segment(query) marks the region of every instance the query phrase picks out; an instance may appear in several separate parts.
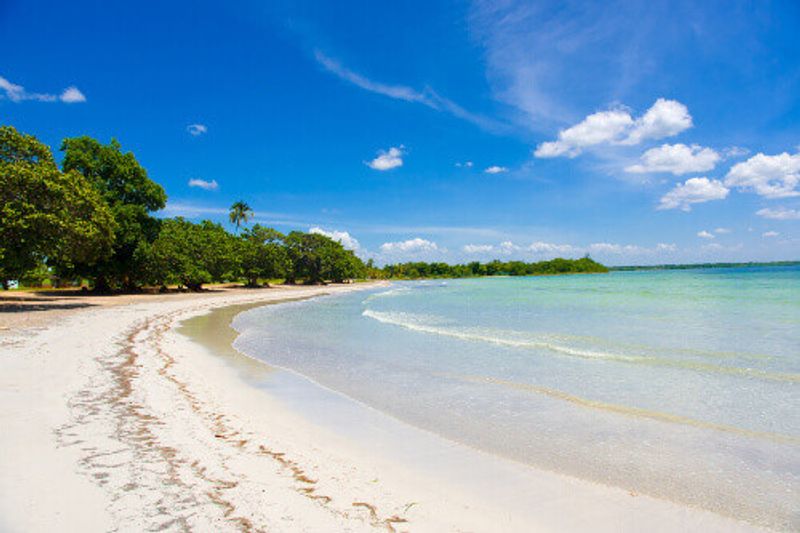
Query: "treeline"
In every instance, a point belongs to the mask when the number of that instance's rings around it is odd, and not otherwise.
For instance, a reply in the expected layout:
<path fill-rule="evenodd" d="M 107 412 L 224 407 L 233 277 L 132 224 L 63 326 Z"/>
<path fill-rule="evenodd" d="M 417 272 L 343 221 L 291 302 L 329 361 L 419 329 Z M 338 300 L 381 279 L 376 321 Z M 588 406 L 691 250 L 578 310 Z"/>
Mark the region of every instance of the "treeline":
<path fill-rule="evenodd" d="M 674 264 L 651 265 L 635 266 L 619 266 L 609 268 L 614 271 L 629 271 L 652 270 L 676 270 L 699 269 L 734 268 L 759 267 L 773 267 L 800 266 L 800 261 L 776 261 L 772 262 L 739 262 L 717 263 Z"/>
<path fill-rule="evenodd" d="M 97 291 L 123 290 L 134 291 L 146 286 L 180 285 L 196 291 L 209 282 L 243 281 L 250 285 L 277 278 L 291 282 L 316 283 L 366 277 L 367 269 L 362 261 L 339 243 L 323 235 L 295 231 L 285 235 L 271 228 L 255 225 L 240 232 L 240 225 L 251 217 L 252 211 L 243 201 L 232 205 L 230 216 L 238 234 L 233 235 L 219 224 L 208 221 L 194 223 L 179 217 L 170 219 L 156 218 L 153 213 L 165 207 L 167 198 L 164 189 L 150 178 L 131 152 L 124 153 L 116 140 L 106 145 L 88 137 L 65 139 L 60 147 L 64 155 L 60 169 L 47 145 L 8 126 L 2 126 L 0 131 L 0 281 L 5 289 L 12 280 L 40 280 L 48 277 L 75 283 L 88 280 Z"/>
<path fill-rule="evenodd" d="M 10 126 L 1 126 L 0 137 L 0 282 L 5 290 L 15 280 L 35 287 L 48 278 L 60 285 L 81 285 L 85 279 L 97 291 L 136 291 L 144 287 L 176 285 L 197 291 L 210 282 L 243 282 L 252 287 L 278 278 L 288 283 L 340 282 L 360 278 L 386 279 L 447 278 L 504 275 L 512 276 L 604 272 L 608 269 L 587 257 L 575 260 L 561 259 L 531 263 L 521 261 L 457 264 L 415 262 L 376 267 L 371 260 L 366 264 L 339 243 L 321 234 L 293 231 L 287 234 L 257 224 L 245 227 L 254 213 L 243 200 L 231 205 L 230 218 L 236 233 L 228 232 L 222 225 L 206 220 L 196 224 L 181 217 L 160 218 L 153 215 L 166 206 L 167 196 L 162 186 L 151 179 L 132 153 L 124 151 L 115 139 L 107 145 L 87 136 L 65 139 L 59 148 L 64 154 L 60 168 L 48 146 Z"/>
<path fill-rule="evenodd" d="M 497 260 L 486 263 L 472 262 L 465 264 L 451 265 L 444 263 L 411 262 L 385 266 L 381 271 L 386 278 L 414 279 L 427 278 L 461 278 L 487 276 L 498 276 L 502 275 L 513 276 L 550 275 L 580 273 L 603 273 L 608 272 L 608 268 L 588 257 L 577 259 L 569 259 L 557 258 L 552 260 L 528 263 L 520 261 L 514 261 L 502 262 Z"/>

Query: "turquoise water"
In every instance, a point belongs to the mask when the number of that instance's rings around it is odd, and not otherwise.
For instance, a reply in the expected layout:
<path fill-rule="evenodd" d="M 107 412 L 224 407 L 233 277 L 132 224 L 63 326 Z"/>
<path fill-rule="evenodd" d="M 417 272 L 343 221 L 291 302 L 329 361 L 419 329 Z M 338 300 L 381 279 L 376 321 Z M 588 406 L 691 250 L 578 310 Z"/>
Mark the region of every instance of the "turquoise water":
<path fill-rule="evenodd" d="M 403 421 L 473 447 L 536 466 L 696 506 L 781 529 L 800 529 L 800 267 L 615 272 L 607 275 L 479 279 L 395 283 L 391 287 L 254 310 L 236 320 L 238 348 L 269 363 L 288 368 Z"/>

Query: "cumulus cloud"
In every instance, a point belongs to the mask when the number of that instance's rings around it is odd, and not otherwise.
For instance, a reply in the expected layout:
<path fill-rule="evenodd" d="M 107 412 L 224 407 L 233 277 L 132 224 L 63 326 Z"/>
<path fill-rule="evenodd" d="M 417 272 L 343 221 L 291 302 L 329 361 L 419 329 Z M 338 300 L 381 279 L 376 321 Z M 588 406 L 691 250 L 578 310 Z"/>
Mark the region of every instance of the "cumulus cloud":
<path fill-rule="evenodd" d="M 385 151 L 381 150 L 373 160 L 365 163 L 371 168 L 375 170 L 384 171 L 399 167 L 403 165 L 403 148 L 402 144 L 400 147 L 392 147 Z"/>
<path fill-rule="evenodd" d="M 678 184 L 661 198 L 658 207 L 659 210 L 679 208 L 684 211 L 690 211 L 692 204 L 724 199 L 730 193 L 720 180 L 711 180 L 706 177 L 689 178 L 683 183 Z"/>
<path fill-rule="evenodd" d="M 557 244 L 537 241 L 530 244 L 527 248 L 530 252 L 537 254 L 571 254 L 576 252 L 577 250 L 574 246 L 567 244 Z"/>
<path fill-rule="evenodd" d="M 677 134 L 692 126 L 692 119 L 685 105 L 676 101 L 659 98 L 644 115 L 635 120 L 627 109 L 616 109 L 593 113 L 577 124 L 559 132 L 557 140 L 540 144 L 534 152 L 535 157 L 548 158 L 563 156 L 574 157 L 580 154 L 584 148 L 602 144 L 611 144 L 634 145 L 646 140 L 666 138 Z"/>
<path fill-rule="evenodd" d="M 716 164 L 720 159 L 720 155 L 712 149 L 700 146 L 695 144 L 690 146 L 679 143 L 673 145 L 667 144 L 647 150 L 641 157 L 641 163 L 627 167 L 625 172 L 634 173 L 669 172 L 675 175 L 682 175 L 687 173 L 702 172 L 713 169 Z"/>
<path fill-rule="evenodd" d="M 764 218 L 779 220 L 800 220 L 800 210 L 781 207 L 776 208 L 764 208 L 757 211 L 756 214 Z"/>
<path fill-rule="evenodd" d="M 780 198 L 800 196 L 800 191 L 796 190 L 800 180 L 800 153 L 791 155 L 785 152 L 780 154 L 771 156 L 760 153 L 743 162 L 738 163 L 730 169 L 725 179 L 725 184 L 729 187 L 736 187 L 742 190 L 751 190 L 757 194 L 769 198 Z"/>
<path fill-rule="evenodd" d="M 692 126 L 692 118 L 686 106 L 678 101 L 659 98 L 643 116 L 637 119 L 627 138 L 621 144 L 634 145 L 649 139 L 660 139 L 676 135 Z"/>
<path fill-rule="evenodd" d="M 715 235 L 705 230 L 703 230 L 699 232 L 698 231 L 697 236 L 704 239 L 714 239 Z"/>
<path fill-rule="evenodd" d="M 647 256 L 660 253 L 672 253 L 677 251 L 677 245 L 669 243 L 659 243 L 653 247 L 645 247 L 629 244 L 621 244 L 605 242 L 598 242 L 583 246 L 561 243 L 556 243 L 537 241 L 527 245 L 519 245 L 509 241 L 505 241 L 497 245 L 485 244 L 468 244 L 461 249 L 467 253 L 473 255 L 493 256 L 510 255 L 523 258 L 533 256 L 540 258 L 555 257 L 576 257 L 587 254 L 594 254 L 604 256 Z"/>
<path fill-rule="evenodd" d="M 199 179 L 191 179 L 187 182 L 189 186 L 199 188 L 206 190 L 217 190 L 219 186 L 215 179 L 210 181 Z"/>
<path fill-rule="evenodd" d="M 436 243 L 428 240 L 417 237 L 406 241 L 390 242 L 383 243 L 380 247 L 380 250 L 384 253 L 390 254 L 395 253 L 408 253 L 412 254 L 416 253 L 436 251 L 440 250 Z"/>
<path fill-rule="evenodd" d="M 599 112 L 589 115 L 581 122 L 569 128 L 559 131 L 558 140 L 540 144 L 534 152 L 535 157 L 548 158 L 563 156 L 574 157 L 580 154 L 583 148 L 594 145 L 618 141 L 625 132 L 629 130 L 634 121 L 626 110 L 612 110 Z"/>
<path fill-rule="evenodd" d="M 206 125 L 198 123 L 194 123 L 196 124 L 191 124 L 187 126 L 187 132 L 193 136 L 199 136 L 207 133 L 208 129 Z"/>
<path fill-rule="evenodd" d="M 74 86 L 70 86 L 62 92 L 59 98 L 62 102 L 67 103 L 81 103 L 86 101 L 86 97 L 78 88 Z"/>
<path fill-rule="evenodd" d="M 86 101 L 86 97 L 77 87 L 73 86 L 68 87 L 59 95 L 44 93 L 35 93 L 27 91 L 23 86 L 15 84 L 0 76 L 0 91 L 6 93 L 4 97 L 13 102 L 18 103 L 24 101 L 28 101 L 55 102 L 59 101 L 70 104 L 75 103 L 81 103 Z"/>
<path fill-rule="evenodd" d="M 463 162 L 459 162 L 455 163 L 455 166 L 459 168 L 472 168 L 474 165 L 472 161 L 467 161 Z"/>
<path fill-rule="evenodd" d="M 768 238 L 775 237 L 779 236 L 779 233 L 775 231 L 767 231 L 762 234 L 763 237 Z"/>
<path fill-rule="evenodd" d="M 494 165 L 485 169 L 484 172 L 490 174 L 496 174 L 508 172 L 509 169 L 506 167 Z"/>
<path fill-rule="evenodd" d="M 486 244 L 468 244 L 463 246 L 462 250 L 466 253 L 471 254 L 491 253 L 494 249 L 494 246 Z"/>
<path fill-rule="evenodd" d="M 334 230 L 328 231 L 318 227 L 313 227 L 309 229 L 309 233 L 323 235 L 328 237 L 335 241 L 340 242 L 344 248 L 354 251 L 360 251 L 361 247 L 358 240 L 350 235 L 349 232 Z"/>

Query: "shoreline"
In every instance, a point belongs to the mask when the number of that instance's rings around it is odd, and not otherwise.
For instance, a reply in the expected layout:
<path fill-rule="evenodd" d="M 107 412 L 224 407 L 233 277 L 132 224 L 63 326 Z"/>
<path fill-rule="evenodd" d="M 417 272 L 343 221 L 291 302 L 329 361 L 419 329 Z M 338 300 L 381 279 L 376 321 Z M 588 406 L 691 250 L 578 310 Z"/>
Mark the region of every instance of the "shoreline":
<path fill-rule="evenodd" d="M 491 456 L 402 424 L 377 422 L 372 435 L 335 431 L 305 417 L 272 391 L 250 385 L 231 361 L 238 352 L 218 353 L 228 339 L 215 328 L 217 345 L 204 348 L 180 331 L 182 323 L 238 305 L 231 319 L 245 306 L 258 307 L 281 299 L 350 291 L 374 285 L 263 289 L 253 292 L 148 301 L 144 299 L 113 307 L 76 311 L 43 328 L 2 336 L 2 422 L 7 430 L 1 438 L 0 529 L 32 531 L 52 529 L 89 531 L 163 529 L 355 531 L 532 530 L 627 529 L 748 531 L 757 528 L 715 514 L 536 469 Z M 520 484 L 496 492 L 517 494 L 513 503 L 486 494 L 486 484 L 504 480 Z M 363 410 L 340 411 L 355 427 L 367 420 Z M 298 387 L 279 370 L 269 371 L 275 386 Z M 394 449 L 376 450 L 380 444 L 399 442 L 407 461 Z M 457 471 L 465 468 L 475 487 L 459 483 Z M 294 391 L 306 402 L 309 389 L 300 387 Z M 323 407 L 330 400 L 323 393 L 316 399 Z M 376 419 L 388 416 L 375 411 Z"/>

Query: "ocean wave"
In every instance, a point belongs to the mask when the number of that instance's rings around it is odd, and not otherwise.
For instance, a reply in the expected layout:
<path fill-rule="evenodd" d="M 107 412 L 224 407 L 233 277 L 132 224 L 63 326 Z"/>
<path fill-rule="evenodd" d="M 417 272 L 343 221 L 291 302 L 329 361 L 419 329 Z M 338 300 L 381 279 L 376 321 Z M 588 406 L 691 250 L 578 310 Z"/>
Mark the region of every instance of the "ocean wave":
<path fill-rule="evenodd" d="M 617 352 L 594 350 L 556 341 L 559 336 L 543 336 L 533 337 L 529 334 L 506 330 L 486 330 L 478 328 L 440 327 L 451 322 L 442 317 L 400 312 L 383 312 L 367 309 L 361 315 L 382 323 L 392 325 L 419 332 L 454 338 L 465 341 L 480 342 L 520 349 L 537 350 L 545 350 L 561 355 L 593 360 L 603 360 L 631 364 L 707 372 L 744 377 L 749 377 L 782 382 L 800 382 L 800 374 L 790 373 L 769 372 L 755 368 L 717 365 L 680 359 L 672 359 L 658 356 L 626 354 Z"/>

